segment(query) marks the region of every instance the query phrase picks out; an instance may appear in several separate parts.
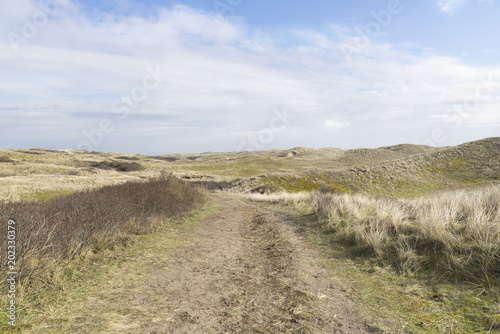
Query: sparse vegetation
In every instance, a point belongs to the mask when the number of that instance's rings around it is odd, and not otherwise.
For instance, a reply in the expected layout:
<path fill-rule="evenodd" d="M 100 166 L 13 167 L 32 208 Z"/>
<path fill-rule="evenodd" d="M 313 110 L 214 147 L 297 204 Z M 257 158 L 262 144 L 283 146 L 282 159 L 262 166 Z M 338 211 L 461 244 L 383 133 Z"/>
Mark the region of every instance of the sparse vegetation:
<path fill-rule="evenodd" d="M 129 157 L 131 156 L 117 156 L 116 159 L 126 160 L 130 160 L 134 161 L 141 160 L 137 157 L 133 157 L 135 156 Z"/>
<path fill-rule="evenodd" d="M 33 193 L 26 195 L 24 195 L 22 199 L 26 201 L 39 201 L 46 202 L 52 199 L 60 196 L 67 195 L 74 193 L 73 191 L 65 190 L 67 191 L 61 190 L 50 190 L 46 191 L 34 193 Z"/>
<path fill-rule="evenodd" d="M 329 188 L 332 193 L 361 193 L 394 198 L 430 195 L 434 192 L 467 187 L 474 188 L 500 179 L 499 156 L 500 138 L 489 138 L 484 140 L 446 148 L 435 148 L 411 145 L 401 145 L 376 149 L 345 150 L 332 148 L 318 149 L 294 148 L 295 156 L 288 157 L 289 150 L 276 150 L 253 152 L 178 154 L 153 157 L 145 157 L 140 155 L 77 151 L 54 151 L 37 149 L 23 150 L 0 150 L 0 155 L 8 155 L 15 163 L 0 163 L 0 199 L 19 200 L 21 196 L 52 190 L 83 190 L 90 184 L 108 185 L 146 177 L 157 177 L 163 169 L 181 176 L 196 174 L 198 178 L 230 182 L 232 178 L 243 178 L 248 181 L 237 190 L 245 191 L 266 184 L 287 192 L 312 191 Z M 111 162 L 119 163 L 138 162 L 145 169 L 136 168 L 134 173 L 115 173 L 120 170 L 131 170 L 128 166 L 111 166 Z M 267 176 L 254 181 L 249 180 L 262 175 Z M 197 156 L 196 160 L 189 159 Z"/>

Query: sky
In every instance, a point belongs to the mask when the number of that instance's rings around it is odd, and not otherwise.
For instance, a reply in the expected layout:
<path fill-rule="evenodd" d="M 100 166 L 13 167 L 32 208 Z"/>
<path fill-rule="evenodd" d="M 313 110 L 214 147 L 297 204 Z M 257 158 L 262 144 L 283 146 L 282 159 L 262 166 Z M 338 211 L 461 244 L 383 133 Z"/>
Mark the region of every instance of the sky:
<path fill-rule="evenodd" d="M 0 0 L 0 148 L 21 148 L 78 149 L 151 155 L 178 153 L 245 151 L 302 147 L 372 148 L 407 143 L 442 147 L 500 135 L 500 4 L 495 0 L 312 0 L 308 1 L 272 0 L 116 0 L 93 1 L 61 0 Z"/>

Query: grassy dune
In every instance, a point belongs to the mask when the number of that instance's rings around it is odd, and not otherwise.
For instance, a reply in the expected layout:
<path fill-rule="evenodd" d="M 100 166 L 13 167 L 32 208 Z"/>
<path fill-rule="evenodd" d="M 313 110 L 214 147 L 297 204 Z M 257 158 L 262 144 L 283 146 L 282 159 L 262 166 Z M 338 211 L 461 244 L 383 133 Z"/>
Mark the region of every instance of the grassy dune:
<path fill-rule="evenodd" d="M 150 157 L 140 155 L 63 150 L 57 151 L 38 149 L 12 150 L 0 150 L 0 199 L 11 201 L 26 199 L 47 199 L 54 194 L 71 192 L 157 176 L 164 172 L 173 173 L 177 176 L 192 179 L 228 181 L 238 178 L 245 180 L 237 190 L 242 191 L 264 184 L 289 192 L 312 191 L 330 187 L 334 192 L 375 194 L 386 197 L 412 197 L 431 194 L 437 191 L 479 186 L 500 180 L 500 136 L 452 147 L 436 148 L 406 144 L 374 149 L 343 150 L 334 148 L 312 149 L 298 147 L 290 150 L 276 150 L 253 152 L 210 153 L 194 154 L 174 154 Z M 255 182 L 255 176 L 262 176 Z"/>

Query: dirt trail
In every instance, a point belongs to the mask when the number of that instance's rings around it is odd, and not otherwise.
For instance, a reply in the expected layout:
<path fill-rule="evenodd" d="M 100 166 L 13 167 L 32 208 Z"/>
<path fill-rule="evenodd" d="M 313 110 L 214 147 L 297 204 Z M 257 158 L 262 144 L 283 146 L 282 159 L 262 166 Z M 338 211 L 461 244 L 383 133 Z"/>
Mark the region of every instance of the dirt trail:
<path fill-rule="evenodd" d="M 214 199 L 220 208 L 206 217 L 203 225 L 176 236 L 183 245 L 173 249 L 168 255 L 156 254 L 161 265 L 145 274 L 131 278 L 119 272 L 113 287 L 97 296 L 88 296 L 86 304 L 93 300 L 94 312 L 101 314 L 92 322 L 101 324 L 100 329 L 84 330 L 81 326 L 65 332 L 92 333 L 187 333 L 191 334 L 222 333 L 367 333 L 374 332 L 361 321 L 353 310 L 355 303 L 346 292 L 340 289 L 317 262 L 320 256 L 302 240 L 294 225 L 278 214 L 267 212 L 257 206 L 246 204 L 235 198 L 216 195 Z M 144 271 L 139 262 L 126 270 L 136 272 Z M 102 312 L 104 305 L 113 305 L 113 314 Z M 88 319 L 89 315 L 75 315 L 79 319 Z"/>
<path fill-rule="evenodd" d="M 146 322 L 130 332 L 154 333 L 368 333 L 367 328 L 358 319 L 353 310 L 353 301 L 343 292 L 339 290 L 315 262 L 313 252 L 305 246 L 293 229 L 292 225 L 285 223 L 280 216 L 262 212 L 257 208 L 227 197 L 215 197 L 222 208 L 208 218 L 205 226 L 199 229 L 195 235 L 190 234 L 188 244 L 175 252 L 174 262 L 167 268 L 152 275 L 145 285 L 144 290 L 131 296 L 129 303 L 147 303 L 151 318 L 160 320 Z"/>

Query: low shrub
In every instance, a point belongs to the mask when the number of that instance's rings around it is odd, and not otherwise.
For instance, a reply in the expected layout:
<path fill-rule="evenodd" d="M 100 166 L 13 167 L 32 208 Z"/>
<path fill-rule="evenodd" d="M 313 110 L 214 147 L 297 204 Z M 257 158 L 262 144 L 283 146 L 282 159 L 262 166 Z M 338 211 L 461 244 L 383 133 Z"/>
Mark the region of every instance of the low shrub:
<path fill-rule="evenodd" d="M 93 162 L 91 163 L 91 167 L 107 170 L 114 170 L 122 172 L 127 172 L 140 171 L 144 169 L 144 167 L 140 164 L 136 162 L 132 162 L 112 161 L 102 161 L 100 162 Z"/>
<path fill-rule="evenodd" d="M 191 181 L 191 183 L 210 191 L 219 191 L 233 188 L 234 184 L 234 180 L 233 182 L 221 181 Z"/>
<path fill-rule="evenodd" d="M 127 160 L 136 161 L 140 160 L 140 159 L 136 157 L 123 156 L 119 156 L 117 157 L 116 158 L 116 159 Z"/>
<path fill-rule="evenodd" d="M 180 158 L 178 157 L 166 157 L 160 156 L 156 156 L 151 158 L 158 160 L 163 160 L 169 162 L 174 162 L 180 160 Z"/>
<path fill-rule="evenodd" d="M 267 185 L 262 185 L 254 188 L 249 191 L 252 193 L 265 194 L 269 194 L 276 193 L 277 191 L 276 187 L 269 185 L 265 184 Z"/>
<path fill-rule="evenodd" d="M 167 220 L 199 206 L 204 200 L 204 195 L 198 188 L 180 180 L 171 177 L 168 178 L 151 179 L 146 182 L 130 182 L 123 184 L 104 187 L 100 189 L 56 197 L 46 202 L 27 201 L 10 203 L 0 202 L 0 217 L 1 249 L 7 249 L 8 221 L 14 221 L 16 240 L 16 270 L 20 278 L 28 280 L 46 270 L 51 264 L 60 265 L 69 261 L 83 252 L 99 248 L 108 248 L 118 243 L 126 235 L 151 232 L 155 227 L 155 222 Z M 1 268 L 7 268 L 7 257 L 3 256 L 0 260 Z M 0 280 L 5 280 L 6 269 L 0 275 Z"/>
<path fill-rule="evenodd" d="M 0 155 L 0 163 L 4 163 L 13 162 L 13 161 L 9 156 L 5 155 Z"/>
<path fill-rule="evenodd" d="M 266 202 L 276 204 L 282 204 L 292 206 L 308 205 L 311 201 L 311 193 L 309 192 L 290 193 L 284 192 L 275 192 L 277 193 L 265 194 L 258 193 L 242 194 L 242 197 L 255 202 Z"/>

